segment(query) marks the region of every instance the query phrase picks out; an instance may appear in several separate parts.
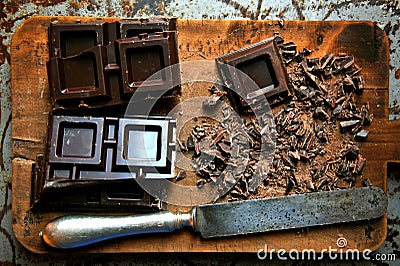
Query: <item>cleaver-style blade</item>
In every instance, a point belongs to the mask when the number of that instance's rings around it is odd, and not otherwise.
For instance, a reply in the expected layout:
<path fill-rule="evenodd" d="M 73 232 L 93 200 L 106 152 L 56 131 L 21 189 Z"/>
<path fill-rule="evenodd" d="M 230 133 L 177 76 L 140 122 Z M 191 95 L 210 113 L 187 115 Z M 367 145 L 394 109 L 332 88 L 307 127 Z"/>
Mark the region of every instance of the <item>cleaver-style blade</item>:
<path fill-rule="evenodd" d="M 145 215 L 113 216 L 68 215 L 56 218 L 49 222 L 41 233 L 43 240 L 49 245 L 56 248 L 74 248 L 118 237 L 137 234 L 148 233 L 170 232 L 185 226 L 193 227 L 204 238 L 219 237 L 264 232 L 322 225 L 371 219 L 383 216 L 387 209 L 387 196 L 382 189 L 375 187 L 361 188 L 285 196 L 276 198 L 270 198 L 224 203 L 201 205 L 193 208 L 191 212 L 185 213 L 176 213 L 165 211 Z"/>

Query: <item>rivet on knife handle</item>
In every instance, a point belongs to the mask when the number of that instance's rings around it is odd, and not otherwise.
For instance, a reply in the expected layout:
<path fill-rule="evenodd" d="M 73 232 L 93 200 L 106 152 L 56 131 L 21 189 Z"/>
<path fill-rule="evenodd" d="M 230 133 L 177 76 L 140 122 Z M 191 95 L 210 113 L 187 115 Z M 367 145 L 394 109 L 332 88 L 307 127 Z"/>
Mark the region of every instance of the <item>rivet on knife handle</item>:
<path fill-rule="evenodd" d="M 170 232 L 185 226 L 189 226 L 193 227 L 193 219 L 191 213 L 173 213 L 169 211 L 161 211 L 163 212 L 141 215 L 119 216 L 99 216 L 77 215 L 69 215 L 56 218 L 49 222 L 40 234 L 45 242 L 50 246 L 63 249 L 70 248 L 74 248 L 88 245 L 105 240 L 128 235 L 151 233 Z"/>

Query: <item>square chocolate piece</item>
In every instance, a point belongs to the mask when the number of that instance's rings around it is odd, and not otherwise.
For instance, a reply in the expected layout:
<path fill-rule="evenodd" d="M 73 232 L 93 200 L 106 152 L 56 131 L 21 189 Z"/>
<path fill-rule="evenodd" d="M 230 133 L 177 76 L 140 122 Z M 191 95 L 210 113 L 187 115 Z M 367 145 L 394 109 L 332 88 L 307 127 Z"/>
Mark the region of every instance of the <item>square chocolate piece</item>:
<path fill-rule="evenodd" d="M 56 57 L 63 58 L 73 56 L 78 54 L 94 46 L 101 45 L 107 45 L 105 35 L 106 22 L 89 22 L 81 23 L 78 19 L 75 23 L 68 23 L 52 22 L 49 30 L 50 52 L 50 57 Z"/>
<path fill-rule="evenodd" d="M 217 58 L 216 59 L 218 69 L 222 78 L 229 89 L 229 95 L 236 109 L 241 112 L 247 112 L 249 108 L 247 101 L 254 99 L 261 95 L 265 95 L 270 105 L 277 103 L 286 97 L 290 94 L 288 86 L 287 75 L 284 67 L 277 47 L 273 37 L 271 38 Z M 249 80 L 249 78 L 255 82 L 252 85 Z"/>
<path fill-rule="evenodd" d="M 102 118 L 71 117 L 59 116 L 53 117 L 53 121 L 50 150 L 49 151 L 49 163 L 63 163 L 86 164 L 99 164 L 101 160 L 102 138 L 103 127 L 104 119 Z M 67 170 L 66 169 L 62 169 L 63 173 Z"/>
<path fill-rule="evenodd" d="M 137 144 L 135 146 L 129 145 L 126 147 L 124 156 L 126 160 L 130 160 L 145 159 L 153 161 L 159 160 L 161 153 L 159 147 L 161 147 L 160 136 L 160 127 L 156 127 L 153 129 L 145 128 L 141 131 L 140 127 L 135 129 L 135 128 L 128 130 L 127 138 L 125 143 L 134 142 Z M 144 140 L 139 142 L 136 140 Z"/>
<path fill-rule="evenodd" d="M 63 157 L 73 157 L 88 158 L 92 158 L 94 154 L 93 146 L 95 137 L 95 128 L 87 127 L 81 127 L 70 124 L 63 127 L 63 136 L 62 143 L 60 143 L 59 155 Z"/>
<path fill-rule="evenodd" d="M 171 66 L 178 63 L 176 36 L 176 32 L 161 32 L 163 33 L 147 34 L 148 33 L 139 34 L 139 36 L 116 41 L 119 49 L 119 55 L 122 77 L 122 86 L 124 94 L 133 94 L 140 86 L 143 93 L 162 92 L 169 91 L 176 88 L 180 78 L 179 68 L 175 66 Z"/>
<path fill-rule="evenodd" d="M 141 119 L 120 119 L 119 125 L 120 135 L 118 142 L 116 165 L 140 166 L 144 167 L 148 166 L 153 167 L 167 167 L 168 147 L 169 143 L 172 143 L 170 137 L 168 121 L 162 120 L 153 120 L 153 121 Z"/>
<path fill-rule="evenodd" d="M 106 75 L 104 75 L 104 69 L 106 66 L 106 51 L 104 47 L 100 46 L 95 46 L 75 55 L 63 58 L 57 57 L 52 57 L 49 62 L 49 66 L 50 86 L 54 100 L 56 101 L 72 99 L 83 99 L 97 97 L 108 97 L 110 94 L 108 87 L 108 80 Z"/>

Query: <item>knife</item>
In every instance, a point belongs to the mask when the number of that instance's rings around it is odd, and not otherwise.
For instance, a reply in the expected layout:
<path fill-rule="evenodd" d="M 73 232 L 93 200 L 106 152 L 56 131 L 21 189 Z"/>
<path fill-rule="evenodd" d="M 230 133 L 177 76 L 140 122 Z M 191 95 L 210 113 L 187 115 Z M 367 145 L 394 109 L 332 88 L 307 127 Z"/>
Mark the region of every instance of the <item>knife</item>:
<path fill-rule="evenodd" d="M 387 208 L 387 197 L 384 191 L 377 187 L 366 187 L 354 189 L 341 190 L 292 195 L 281 197 L 202 205 L 193 208 L 190 212 L 184 213 L 165 211 L 150 214 L 122 216 L 105 216 L 71 215 L 62 216 L 51 220 L 40 234 L 45 243 L 53 247 L 62 249 L 75 248 L 118 237 L 139 234 L 169 232 L 188 226 L 200 233 L 203 238 L 219 237 L 297 228 L 316 226 L 321 225 L 372 219 L 383 216 Z"/>

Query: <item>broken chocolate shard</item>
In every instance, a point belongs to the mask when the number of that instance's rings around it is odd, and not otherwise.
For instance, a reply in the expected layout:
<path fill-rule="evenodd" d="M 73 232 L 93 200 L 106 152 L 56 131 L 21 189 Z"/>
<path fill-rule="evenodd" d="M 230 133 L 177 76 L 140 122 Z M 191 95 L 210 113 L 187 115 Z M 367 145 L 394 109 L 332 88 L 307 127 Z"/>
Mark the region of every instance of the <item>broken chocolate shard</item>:
<path fill-rule="evenodd" d="M 353 77 L 353 82 L 355 86 L 356 90 L 357 93 L 361 93 L 365 87 L 365 82 L 363 77 L 361 76 L 355 76 L 357 77 Z"/>
<path fill-rule="evenodd" d="M 288 42 L 283 44 L 281 45 L 283 46 L 281 46 L 283 50 L 285 50 L 296 51 L 297 45 L 293 42 Z"/>
<path fill-rule="evenodd" d="M 352 56 L 346 56 L 348 57 L 344 57 L 337 68 L 334 72 L 335 75 L 341 72 L 342 71 L 347 69 L 351 67 L 354 63 L 354 57 Z"/>
<path fill-rule="evenodd" d="M 304 56 L 306 56 L 310 55 L 313 51 L 313 50 L 307 48 L 303 48 L 303 50 L 301 51 Z"/>
<path fill-rule="evenodd" d="M 357 133 L 355 137 L 359 140 L 364 140 L 368 137 L 369 131 L 364 129 L 361 130 Z"/>
<path fill-rule="evenodd" d="M 328 139 L 326 133 L 322 130 L 317 133 L 317 138 L 318 138 L 320 142 L 324 143 L 327 142 Z"/>
<path fill-rule="evenodd" d="M 191 134 L 187 139 L 186 144 L 186 146 L 188 150 L 194 150 L 195 146 L 195 143 L 193 138 Z"/>
<path fill-rule="evenodd" d="M 326 120 L 329 120 L 330 118 L 329 114 L 323 109 L 324 108 L 320 106 L 318 107 L 317 107 L 314 113 L 314 115 L 317 119 L 318 118 Z"/>
<path fill-rule="evenodd" d="M 200 179 L 196 181 L 196 185 L 198 188 L 202 188 L 207 182 L 206 179 L 202 178 L 203 179 Z"/>
<path fill-rule="evenodd" d="M 362 185 L 363 187 L 367 187 L 372 186 L 372 184 L 369 178 L 363 178 L 362 181 Z"/>
<path fill-rule="evenodd" d="M 340 122 L 340 129 L 342 133 L 350 130 L 354 127 L 360 124 L 361 122 L 361 120 L 347 120 L 349 121 L 344 121 Z"/>
<path fill-rule="evenodd" d="M 177 176 L 176 177 L 176 181 L 179 181 L 184 179 L 184 177 L 185 179 L 187 175 L 185 171 L 184 170 L 180 170 Z"/>
<path fill-rule="evenodd" d="M 301 159 L 300 156 L 299 152 L 296 150 L 297 151 L 292 152 L 294 151 L 289 151 L 289 153 L 288 153 L 290 158 L 294 159 L 295 161 L 299 161 Z"/>
<path fill-rule="evenodd" d="M 296 95 L 299 100 L 303 100 L 312 99 L 315 95 L 316 94 L 313 88 L 308 86 L 300 86 L 300 88 L 295 90 Z"/>
<path fill-rule="evenodd" d="M 343 111 L 343 109 L 342 105 L 337 105 L 337 106 L 333 111 L 333 115 L 337 116 L 338 115 Z"/>
<path fill-rule="evenodd" d="M 307 66 L 310 66 L 311 68 L 319 65 L 320 63 L 319 58 L 307 58 L 306 60 Z"/>
<path fill-rule="evenodd" d="M 327 89 L 326 89 L 324 84 L 322 83 L 318 77 L 311 73 L 311 70 L 309 69 L 305 60 L 303 60 L 303 62 L 301 65 L 306 75 L 309 79 L 315 86 L 316 88 L 325 93 L 327 93 Z"/>
<path fill-rule="evenodd" d="M 223 143 L 218 143 L 218 145 L 220 148 L 223 153 L 224 151 L 224 153 L 229 155 L 231 152 L 230 145 L 226 145 L 228 144 L 221 142 Z"/>
<path fill-rule="evenodd" d="M 355 169 L 357 174 L 361 174 L 362 171 L 367 160 L 360 154 L 358 154 L 358 159 L 356 163 L 356 169 Z"/>
<path fill-rule="evenodd" d="M 327 54 L 323 57 L 322 58 L 320 62 L 321 66 L 321 69 L 325 69 L 326 67 L 331 65 L 332 61 L 332 60 L 334 57 L 334 55 L 332 54 Z"/>
<path fill-rule="evenodd" d="M 343 151 L 343 157 L 344 157 L 349 160 L 354 160 L 358 158 L 359 153 L 359 149 L 356 145 L 352 145 L 347 148 L 347 149 Z"/>
<path fill-rule="evenodd" d="M 148 18 L 139 18 L 119 20 L 118 23 L 119 29 L 118 34 L 118 38 L 122 39 L 127 38 L 134 37 L 144 33 L 148 34 L 152 34 L 165 31 L 177 31 L 177 18 L 157 17 L 150 17 Z"/>
<path fill-rule="evenodd" d="M 361 114 L 361 118 L 363 126 L 364 125 L 370 125 L 373 119 L 373 114 L 369 114 L 369 103 L 364 103 L 360 110 Z"/>
<path fill-rule="evenodd" d="M 219 96 L 215 94 L 213 94 L 203 101 L 203 107 L 205 108 L 214 107 L 221 103 L 221 96 Z"/>
<path fill-rule="evenodd" d="M 353 79 L 350 76 L 346 75 L 343 79 L 343 88 L 351 92 L 353 91 L 357 91 L 357 88 L 354 82 L 353 83 Z"/>
<path fill-rule="evenodd" d="M 325 102 L 329 107 L 333 109 L 333 107 L 334 109 L 336 105 L 336 101 L 334 97 L 330 96 L 329 96 L 325 98 Z"/>

